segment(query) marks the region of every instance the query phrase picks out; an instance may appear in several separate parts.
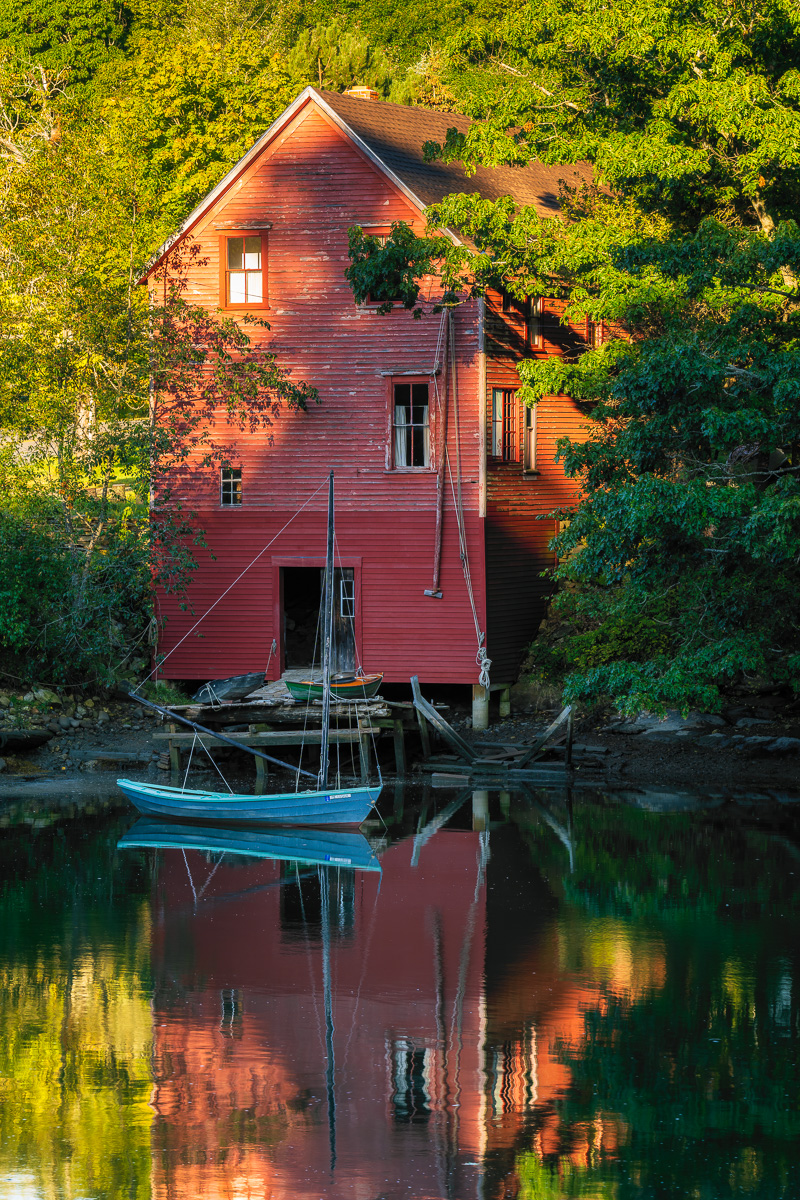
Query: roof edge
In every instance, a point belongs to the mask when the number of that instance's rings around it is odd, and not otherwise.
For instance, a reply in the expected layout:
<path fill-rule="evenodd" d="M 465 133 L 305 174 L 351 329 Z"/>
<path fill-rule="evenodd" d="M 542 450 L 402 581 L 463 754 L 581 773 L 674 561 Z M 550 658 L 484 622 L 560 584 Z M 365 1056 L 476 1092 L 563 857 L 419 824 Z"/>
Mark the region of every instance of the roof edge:
<path fill-rule="evenodd" d="M 297 114 L 312 99 L 327 116 L 422 214 L 428 207 L 346 122 L 313 86 L 309 85 L 296 98 L 259 137 L 251 147 L 229 170 L 216 186 L 208 193 L 184 220 L 179 228 L 165 240 L 148 261 L 136 282 L 143 284 L 164 257 L 190 230 L 226 191 L 240 174 L 261 151 Z M 452 229 L 443 230 L 456 245 L 464 244 Z"/>

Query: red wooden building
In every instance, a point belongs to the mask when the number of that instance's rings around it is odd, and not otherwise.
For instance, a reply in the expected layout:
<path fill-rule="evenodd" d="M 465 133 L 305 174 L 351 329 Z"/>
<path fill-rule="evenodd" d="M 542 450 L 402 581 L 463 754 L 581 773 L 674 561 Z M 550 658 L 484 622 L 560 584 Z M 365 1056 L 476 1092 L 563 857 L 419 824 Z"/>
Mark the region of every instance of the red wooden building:
<path fill-rule="evenodd" d="M 536 519 L 575 498 L 575 490 L 554 460 L 556 438 L 579 434 L 584 419 L 569 398 L 551 396 L 529 411 L 517 400 L 519 358 L 573 352 L 583 346 L 589 330 L 560 325 L 558 305 L 543 298 L 520 305 L 498 295 L 461 304 L 448 322 L 432 316 L 416 321 L 400 306 L 380 316 L 375 303 L 357 306 L 344 276 L 351 225 L 379 235 L 400 219 L 422 233 L 427 206 L 454 191 L 477 192 L 492 199 L 506 194 L 555 218 L 561 178 L 572 184 L 588 177 L 589 167 L 480 169 L 468 178 L 459 165 L 423 162 L 423 143 L 444 138 L 448 126 L 468 124 L 463 117 L 307 88 L 194 211 L 152 264 L 150 275 L 181 240 L 191 238 L 201 253 L 189 276 L 188 300 L 233 314 L 250 310 L 270 322 L 263 338 L 293 375 L 317 387 L 322 402 L 305 413 L 282 414 L 274 424 L 272 445 L 263 434 L 239 437 L 238 460 L 218 476 L 207 471 L 191 497 L 216 558 L 203 560 L 191 586 L 192 613 L 161 597 L 163 677 L 197 680 L 269 667 L 269 677 L 309 664 L 325 546 L 325 480 L 330 467 L 336 473 L 340 617 L 352 616 L 354 644 L 349 651 L 366 671 L 383 671 L 387 681 L 470 684 L 483 699 L 476 656 L 483 633 L 493 687 L 512 683 L 541 617 L 553 521 Z M 251 562 L 243 577 L 190 636 L 185 634 Z M 436 298 L 437 282 L 431 278 L 426 296 Z"/>

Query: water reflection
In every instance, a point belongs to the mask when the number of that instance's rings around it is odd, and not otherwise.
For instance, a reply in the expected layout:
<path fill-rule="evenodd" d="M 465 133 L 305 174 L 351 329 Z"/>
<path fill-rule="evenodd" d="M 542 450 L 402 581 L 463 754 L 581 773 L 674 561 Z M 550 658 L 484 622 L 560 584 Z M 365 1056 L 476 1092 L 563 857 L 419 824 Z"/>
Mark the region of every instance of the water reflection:
<path fill-rule="evenodd" d="M 19 1197 L 325 1197 L 586 1198 L 669 1195 L 787 1197 L 800 1194 L 795 1168 L 800 1072 L 798 1049 L 798 820 L 789 806 L 745 807 L 724 802 L 667 813 L 605 795 L 423 793 L 408 789 L 394 802 L 393 836 L 229 831 L 100 818 L 58 829 L 0 833 L 2 1021 L 0 1105 L 0 1197 Z"/>

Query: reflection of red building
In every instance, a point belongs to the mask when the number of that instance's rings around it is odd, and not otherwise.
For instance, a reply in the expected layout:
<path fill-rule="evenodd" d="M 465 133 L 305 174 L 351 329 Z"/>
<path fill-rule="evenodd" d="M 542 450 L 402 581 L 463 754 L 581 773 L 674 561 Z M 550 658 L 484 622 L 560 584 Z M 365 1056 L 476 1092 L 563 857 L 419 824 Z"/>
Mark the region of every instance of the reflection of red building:
<path fill-rule="evenodd" d="M 496 872 L 480 833 L 443 831 L 424 847 L 415 866 L 411 842 L 395 844 L 382 857 L 383 875 L 311 869 L 297 879 L 295 866 L 267 862 L 209 863 L 198 853 L 182 853 L 165 854 L 155 896 L 153 967 L 155 981 L 154 1196 L 171 1200 L 259 1197 L 500 1197 L 512 1183 L 515 1152 L 531 1148 L 544 1157 L 567 1152 L 576 1163 L 594 1146 L 614 1147 L 614 1123 L 564 1139 L 557 1106 L 571 1080 L 557 1047 L 583 1042 L 585 1012 L 600 1003 L 599 989 L 571 977 L 561 962 L 552 899 L 546 889 L 530 887 L 531 859 L 499 857 Z M 504 836 L 512 829 L 491 833 L 497 851 Z"/>
<path fill-rule="evenodd" d="M 396 844 L 382 857 L 383 876 L 328 870 L 332 1038 L 335 1063 L 333 1088 L 328 1088 L 322 898 L 315 873 L 278 888 L 281 868 L 272 862 L 219 866 L 196 907 L 182 854 L 166 854 L 159 881 L 153 967 L 156 981 L 153 1109 L 158 1113 L 153 1195 L 163 1197 L 448 1195 L 457 1179 L 456 1192 L 474 1191 L 482 1149 L 483 1101 L 480 1077 L 485 890 L 479 834 L 446 832 L 411 865 L 411 843 Z M 197 892 L 214 868 L 197 853 L 186 853 Z"/>

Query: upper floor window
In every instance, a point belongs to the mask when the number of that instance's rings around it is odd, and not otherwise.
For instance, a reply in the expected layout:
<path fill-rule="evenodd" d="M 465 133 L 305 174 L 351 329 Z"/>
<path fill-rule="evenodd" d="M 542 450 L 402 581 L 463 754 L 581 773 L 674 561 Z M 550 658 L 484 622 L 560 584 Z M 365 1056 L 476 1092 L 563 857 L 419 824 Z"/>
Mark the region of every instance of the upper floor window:
<path fill-rule="evenodd" d="M 425 382 L 393 382 L 392 389 L 393 464 L 396 469 L 418 468 L 430 468 L 430 433 L 429 384 Z"/>
<path fill-rule="evenodd" d="M 242 472 L 241 468 L 222 467 L 220 481 L 220 502 L 222 506 L 236 506 L 242 504 Z"/>
<path fill-rule="evenodd" d="M 537 472 L 536 447 L 536 407 L 525 405 L 524 413 L 523 469 L 527 472 Z"/>
<path fill-rule="evenodd" d="M 531 349 L 542 349 L 544 345 L 543 330 L 543 319 L 542 298 L 536 298 L 531 300 L 529 316 L 528 317 L 528 340 Z"/>
<path fill-rule="evenodd" d="M 221 238 L 220 251 L 220 280 L 221 302 L 223 307 L 247 309 L 267 307 L 267 237 L 265 232 L 249 232 L 243 230 L 227 233 Z"/>
<path fill-rule="evenodd" d="M 492 388 L 492 419 L 491 456 L 503 461 L 518 462 L 517 436 L 517 406 L 516 391 L 512 389 Z"/>

